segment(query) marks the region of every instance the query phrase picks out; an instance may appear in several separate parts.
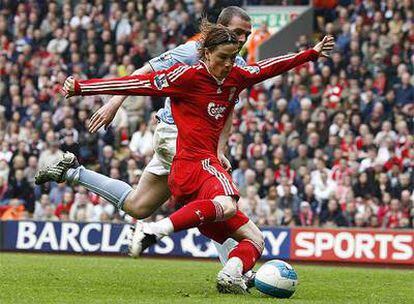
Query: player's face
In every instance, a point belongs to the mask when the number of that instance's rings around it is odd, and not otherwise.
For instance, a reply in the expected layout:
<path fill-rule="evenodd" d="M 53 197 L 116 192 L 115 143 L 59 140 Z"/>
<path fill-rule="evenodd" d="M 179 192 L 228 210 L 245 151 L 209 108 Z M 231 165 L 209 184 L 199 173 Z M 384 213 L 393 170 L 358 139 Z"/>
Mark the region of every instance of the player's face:
<path fill-rule="evenodd" d="M 231 20 L 228 26 L 229 29 L 233 31 L 237 35 L 239 43 L 239 51 L 240 51 L 246 42 L 248 38 L 248 37 L 251 33 L 251 28 L 252 26 L 250 22 L 244 20 L 237 16 L 236 16 L 231 19 Z"/>
<path fill-rule="evenodd" d="M 206 50 L 206 63 L 211 74 L 215 77 L 220 80 L 224 79 L 230 72 L 233 66 L 236 57 L 239 51 L 238 45 L 234 44 L 225 44 L 217 46 L 213 51 Z"/>

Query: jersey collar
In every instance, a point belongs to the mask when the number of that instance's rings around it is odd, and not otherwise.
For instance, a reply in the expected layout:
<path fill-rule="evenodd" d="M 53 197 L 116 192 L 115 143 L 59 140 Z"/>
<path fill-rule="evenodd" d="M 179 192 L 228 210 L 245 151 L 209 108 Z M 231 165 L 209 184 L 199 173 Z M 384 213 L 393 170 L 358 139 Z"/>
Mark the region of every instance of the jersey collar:
<path fill-rule="evenodd" d="M 209 70 L 205 62 L 204 62 L 200 59 L 199 61 L 201 64 L 206 70 L 211 77 L 216 81 L 217 85 L 221 86 L 224 82 L 226 78 L 225 78 L 222 80 L 217 79 Z"/>

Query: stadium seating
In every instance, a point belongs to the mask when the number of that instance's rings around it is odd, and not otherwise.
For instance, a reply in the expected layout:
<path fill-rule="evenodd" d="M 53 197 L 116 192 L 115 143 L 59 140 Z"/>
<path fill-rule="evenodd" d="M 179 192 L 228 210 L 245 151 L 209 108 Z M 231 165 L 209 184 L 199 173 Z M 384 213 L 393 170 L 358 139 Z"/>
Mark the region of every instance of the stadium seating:
<path fill-rule="evenodd" d="M 300 37 L 295 51 L 309 47 L 325 33 L 336 37 L 336 49 L 330 59 L 308 64 L 277 78 L 256 86 L 241 97 L 236 109 L 228 152 L 233 168 L 232 176 L 241 189 L 240 209 L 261 226 L 289 226 L 414 228 L 414 30 L 412 1 L 388 1 L 380 5 L 375 1 L 339 1 L 335 7 L 316 6 L 315 33 L 312 37 Z M 37 169 L 59 157 L 64 150 L 78 154 L 81 163 L 97 171 L 136 185 L 152 154 L 151 143 L 155 124 L 154 113 L 163 104 L 163 100 L 144 97 L 129 97 L 110 128 L 91 135 L 86 128 L 88 117 L 110 97 L 62 98 L 60 90 L 66 75 L 73 74 L 81 78 L 126 76 L 142 66 L 147 60 L 186 41 L 197 32 L 197 23 L 204 11 L 214 20 L 222 7 L 205 5 L 203 1 L 195 1 L 192 5 L 177 1 L 172 6 L 166 1 L 129 2 L 86 1 L 36 2 L 0 1 L 0 219 L 23 219 L 131 222 L 131 218 L 116 210 L 104 200 L 80 187 L 70 187 L 64 184 L 41 187 L 34 185 L 34 175 Z M 157 219 L 170 213 L 175 206 L 170 200 L 153 216 Z"/>

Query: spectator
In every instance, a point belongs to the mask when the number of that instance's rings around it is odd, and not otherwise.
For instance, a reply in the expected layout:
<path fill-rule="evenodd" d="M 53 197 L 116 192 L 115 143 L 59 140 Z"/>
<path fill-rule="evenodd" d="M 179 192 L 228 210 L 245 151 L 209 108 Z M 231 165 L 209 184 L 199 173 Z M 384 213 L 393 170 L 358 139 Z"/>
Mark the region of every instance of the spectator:
<path fill-rule="evenodd" d="M 296 224 L 297 221 L 293 213 L 292 209 L 288 208 L 285 208 L 281 223 L 282 226 L 294 227 L 298 224 Z"/>
<path fill-rule="evenodd" d="M 70 21 L 70 25 L 72 29 L 77 29 L 80 27 L 83 29 L 87 29 L 89 24 L 91 23 L 91 19 L 90 17 L 86 15 L 86 9 L 84 5 L 82 4 L 81 4 L 76 7 L 76 14 L 72 17 Z"/>
<path fill-rule="evenodd" d="M 377 148 L 376 150 L 375 146 L 371 146 L 369 147 L 368 148 L 368 153 L 367 157 L 362 160 L 359 167 L 359 171 L 360 173 L 365 171 L 374 167 L 376 161 L 377 155 Z"/>
<path fill-rule="evenodd" d="M 354 226 L 358 228 L 363 228 L 367 226 L 367 224 L 365 220 L 364 215 L 360 213 L 356 213 L 354 217 L 355 217 L 353 223 L 354 221 Z"/>
<path fill-rule="evenodd" d="M 314 191 L 314 187 L 310 184 L 306 184 L 303 194 L 301 195 L 301 199 L 309 203 L 311 210 L 314 215 L 317 214 L 319 214 L 321 209 L 321 205 L 320 201 L 317 200 Z"/>
<path fill-rule="evenodd" d="M 92 220 L 94 210 L 94 206 L 93 205 L 86 194 L 81 194 L 77 193 L 79 194 L 75 199 L 75 200 L 70 209 L 69 215 L 69 219 L 73 221 L 88 221 Z"/>
<path fill-rule="evenodd" d="M 157 39 L 157 33 L 153 31 L 148 33 L 148 37 L 146 45 L 146 47 L 148 51 L 150 57 L 153 58 L 161 54 L 164 50 L 164 49 L 160 40 Z"/>
<path fill-rule="evenodd" d="M 10 199 L 9 204 L 7 209 L 2 215 L 0 219 L 4 221 L 9 220 L 22 220 L 26 218 L 25 215 L 25 210 L 24 206 L 19 199 L 13 198 L 14 199 Z"/>
<path fill-rule="evenodd" d="M 11 178 L 6 195 L 9 199 L 16 199 L 22 202 L 25 208 L 28 212 L 33 213 L 34 211 L 34 202 L 35 204 L 33 189 L 29 183 L 24 176 L 23 170 L 19 169 L 15 171 L 15 175 Z"/>
<path fill-rule="evenodd" d="M 347 203 L 346 208 L 343 213 L 344 215 L 344 217 L 349 226 L 356 226 L 355 220 L 356 220 L 355 216 L 360 213 L 357 213 L 357 209 L 355 204 L 356 203 L 352 202 L 348 204 Z"/>
<path fill-rule="evenodd" d="M 47 51 L 50 53 L 59 54 L 59 55 L 64 53 L 69 45 L 69 44 L 68 40 L 63 37 L 63 30 L 61 29 L 57 29 L 55 33 L 54 32 L 55 38 L 50 41 L 47 46 Z"/>
<path fill-rule="evenodd" d="M 404 223 L 403 219 L 407 217 L 404 213 L 404 212 L 400 210 L 400 203 L 398 199 L 392 199 L 390 203 L 390 207 L 383 220 L 383 227 L 388 228 L 405 228 L 400 226 L 402 222 L 403 223 Z"/>
<path fill-rule="evenodd" d="M 334 199 L 330 199 L 327 205 L 327 208 L 322 210 L 321 214 L 320 215 L 320 222 L 322 226 L 329 227 L 340 227 L 347 226 L 347 224 L 344 216 L 338 205 L 337 201 Z"/>
<path fill-rule="evenodd" d="M 240 189 L 242 190 L 246 189 L 247 186 L 255 186 L 257 190 L 260 186 L 257 181 L 256 178 L 257 175 L 255 171 L 251 169 L 247 169 L 245 172 L 245 187 Z"/>
<path fill-rule="evenodd" d="M 0 176 L 0 205 L 2 205 L 2 203 L 6 198 L 6 194 L 8 189 L 8 185 L 6 180 L 2 177 L 4 176 Z"/>
<path fill-rule="evenodd" d="M 369 220 L 368 227 L 376 229 L 376 228 L 380 228 L 380 225 L 378 217 L 376 215 L 372 215 Z"/>
<path fill-rule="evenodd" d="M 262 199 L 260 203 L 261 208 L 264 210 L 264 214 L 263 225 L 275 226 L 279 226 L 281 223 L 283 216 L 283 211 L 278 205 L 278 200 L 277 191 L 275 186 L 271 186 L 268 191 L 267 196 Z"/>
<path fill-rule="evenodd" d="M 67 216 L 68 216 L 69 213 L 73 203 L 74 202 L 73 193 L 72 191 L 65 191 L 63 195 L 63 199 L 62 200 L 57 206 L 54 213 L 57 218 L 61 219 L 61 220 Z"/>
<path fill-rule="evenodd" d="M 8 165 L 6 161 L 2 160 L 0 160 L 0 176 L 7 185 L 7 183 L 8 179 L 10 170 Z"/>
<path fill-rule="evenodd" d="M 306 145 L 302 144 L 298 147 L 298 156 L 291 161 L 290 164 L 293 170 L 295 170 L 299 169 L 300 166 L 304 166 L 308 168 L 309 168 L 312 166 L 312 162 L 308 157 L 308 150 Z"/>
<path fill-rule="evenodd" d="M 114 206 L 102 198 L 99 198 L 99 203 L 93 207 L 93 212 L 92 221 L 98 221 L 96 222 L 103 221 L 108 221 L 112 218 L 115 211 L 115 210 Z"/>
<path fill-rule="evenodd" d="M 257 188 L 253 186 L 248 186 L 246 190 L 246 196 L 244 197 L 242 196 L 239 201 L 238 205 L 241 211 L 247 215 L 252 221 L 256 222 L 259 220 L 258 213 L 262 212 L 260 210 L 259 212 L 260 204 L 259 206 L 260 198 L 257 193 Z"/>
<path fill-rule="evenodd" d="M 410 81 L 411 75 L 407 72 L 405 72 L 401 77 L 401 83 L 395 91 L 395 95 L 396 103 L 397 105 L 402 107 L 403 108 L 413 107 L 414 103 L 414 88 Z"/>
<path fill-rule="evenodd" d="M 38 164 L 37 161 L 37 157 L 32 155 L 32 156 L 29 157 L 28 161 L 28 165 L 24 170 L 24 176 L 29 183 L 31 187 L 34 187 L 34 177 L 37 171 Z"/>
<path fill-rule="evenodd" d="M 265 41 L 270 37 L 270 33 L 268 29 L 268 26 L 266 22 L 262 22 L 259 28 L 253 32 L 247 44 L 248 52 L 247 64 L 252 64 L 256 62 L 258 47 Z"/>
<path fill-rule="evenodd" d="M 63 198 L 65 192 L 70 192 L 71 190 L 71 188 L 65 183 L 67 182 L 62 182 L 64 183 L 55 184 L 50 191 L 49 195 L 51 203 L 56 206 L 57 205 L 61 202 L 62 202 Z"/>
<path fill-rule="evenodd" d="M 76 155 L 78 155 L 80 154 L 80 150 L 79 145 L 74 139 L 74 133 L 70 132 L 66 132 L 65 136 L 63 138 L 63 142 L 60 147 L 64 151 L 68 151 Z"/>
<path fill-rule="evenodd" d="M 282 189 L 283 190 L 281 194 L 280 195 L 278 202 L 278 206 L 280 206 L 280 208 L 286 209 L 288 208 L 292 210 L 295 215 L 298 214 L 300 203 L 300 198 L 295 194 L 293 192 L 290 186 L 288 185 L 284 185 Z"/>
<path fill-rule="evenodd" d="M 50 205 L 50 200 L 49 195 L 45 194 L 42 194 L 40 198 L 40 200 L 36 200 L 35 205 L 35 210 L 33 215 L 33 219 L 36 220 L 41 220 L 43 217 L 45 213 L 46 206 L 49 205 Z"/>
<path fill-rule="evenodd" d="M 300 205 L 300 207 L 298 217 L 300 224 L 300 226 L 313 226 L 315 223 L 315 218 L 309 202 L 306 201 L 302 201 Z"/>
<path fill-rule="evenodd" d="M 153 152 L 152 144 L 153 140 L 153 135 L 152 133 L 145 123 L 141 123 L 138 128 L 138 129 L 132 136 L 131 141 L 129 145 L 130 150 L 138 157 L 141 158 L 148 156 L 151 156 Z"/>
<path fill-rule="evenodd" d="M 320 180 L 316 180 L 314 184 L 313 184 L 315 188 L 315 197 L 320 201 L 325 201 L 329 199 L 333 196 L 336 191 L 337 185 L 333 180 L 329 179 L 327 174 L 325 170 L 320 173 Z"/>
<path fill-rule="evenodd" d="M 368 174 L 365 172 L 363 172 L 358 175 L 358 180 L 356 184 L 354 185 L 353 190 L 354 195 L 363 197 L 368 196 L 375 196 L 378 191 L 378 187 L 375 185 L 376 184 L 368 179 Z"/>
<path fill-rule="evenodd" d="M 10 150 L 9 143 L 7 141 L 3 141 L 2 144 L 2 150 L 0 152 L 0 161 L 10 162 L 13 155 L 12 151 Z"/>
<path fill-rule="evenodd" d="M 249 144 L 247 147 L 247 158 L 250 159 L 254 158 L 255 156 L 258 157 L 262 157 L 266 154 L 267 150 L 267 146 L 263 143 L 263 139 L 260 133 L 256 133 L 254 136 L 254 138 L 253 143 Z"/>
<path fill-rule="evenodd" d="M 111 168 L 110 166 L 111 162 L 114 157 L 114 152 L 112 147 L 108 145 L 105 145 L 103 149 L 103 155 L 101 159 L 100 160 L 100 170 L 103 174 L 108 175 L 109 175 L 110 169 Z"/>
<path fill-rule="evenodd" d="M 40 153 L 38 165 L 40 169 L 44 168 L 49 164 L 53 164 L 58 162 L 63 153 L 59 148 L 59 143 L 57 140 L 53 131 L 49 131 L 46 135 L 46 140 L 48 147 L 48 148 Z"/>
<path fill-rule="evenodd" d="M 232 176 L 233 180 L 239 188 L 244 188 L 246 184 L 245 175 L 246 171 L 248 168 L 249 164 L 247 160 L 246 159 L 242 159 L 239 163 L 238 168 L 236 169 L 232 172 Z"/>
<path fill-rule="evenodd" d="M 60 219 L 53 213 L 55 213 L 55 209 L 54 205 L 48 204 L 44 206 L 44 211 L 43 215 L 40 219 L 40 220 L 47 221 L 56 221 Z"/>

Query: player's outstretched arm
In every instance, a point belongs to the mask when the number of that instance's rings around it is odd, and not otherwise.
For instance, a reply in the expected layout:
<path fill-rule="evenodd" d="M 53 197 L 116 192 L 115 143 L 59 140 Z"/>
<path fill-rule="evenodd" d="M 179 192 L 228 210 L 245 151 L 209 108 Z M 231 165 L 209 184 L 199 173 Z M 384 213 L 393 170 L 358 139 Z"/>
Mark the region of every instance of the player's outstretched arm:
<path fill-rule="evenodd" d="M 80 96 L 105 94 L 114 95 L 158 96 L 168 96 L 175 97 L 185 95 L 188 90 L 187 84 L 191 82 L 191 77 L 184 76 L 192 67 L 184 65 L 178 65 L 168 70 L 155 73 L 155 72 L 145 75 L 128 76 L 119 78 L 105 79 L 76 80 L 71 76 L 66 79 L 63 88 L 63 92 L 66 98 L 73 96 L 80 95 Z M 95 132 L 101 127 L 104 120 L 100 113 L 95 113 L 92 117 L 89 127 L 90 132 Z M 186 81 L 187 77 L 190 81 Z"/>
<path fill-rule="evenodd" d="M 103 125 L 106 129 L 114 118 L 117 112 L 125 100 L 129 96 L 123 96 L 118 95 L 111 97 L 109 101 L 95 112 L 90 121 L 88 128 L 89 132 L 93 133 L 100 129 Z M 144 75 L 153 72 L 152 67 L 148 64 L 147 64 L 133 72 L 131 75 Z"/>
<path fill-rule="evenodd" d="M 164 53 L 159 56 L 152 59 L 142 67 L 131 74 L 133 75 L 143 75 L 159 71 L 168 69 L 177 64 L 182 63 L 191 65 L 197 61 L 197 44 L 194 42 L 189 42 L 179 46 L 174 49 Z M 103 125 L 106 129 L 114 118 L 117 112 L 127 97 L 128 96 L 119 96 L 117 95 L 112 97 L 104 106 L 97 110 L 91 118 L 88 128 L 89 132 L 93 133 L 100 129 Z"/>
<path fill-rule="evenodd" d="M 134 71 L 131 75 L 132 76 L 141 75 L 145 75 L 150 73 L 154 71 L 153 70 L 149 64 L 145 64 L 144 66 Z M 111 103 L 115 105 L 122 105 L 122 104 L 128 96 L 124 95 L 123 96 L 118 95 L 111 97 L 111 98 L 108 103 Z"/>
<path fill-rule="evenodd" d="M 69 98 L 73 96 L 112 95 L 153 96 L 176 96 L 185 90 L 180 90 L 176 85 L 172 85 L 175 78 L 171 77 L 172 80 L 168 80 L 168 76 L 175 70 L 162 73 L 153 73 L 146 75 L 129 76 L 118 78 L 79 80 L 75 80 L 72 75 L 66 79 L 64 84 L 63 91 L 65 97 Z M 181 69 L 187 69 L 190 68 L 186 66 Z"/>
<path fill-rule="evenodd" d="M 297 53 L 294 53 L 272 58 L 267 59 L 260 61 L 253 65 L 242 68 L 244 75 L 244 86 L 248 87 L 267 79 L 279 75 L 305 63 L 309 61 L 313 61 L 320 57 L 328 57 L 331 50 L 332 52 L 334 45 L 334 38 L 331 36 L 325 36 L 320 42 L 316 44 L 314 48 Z"/>

